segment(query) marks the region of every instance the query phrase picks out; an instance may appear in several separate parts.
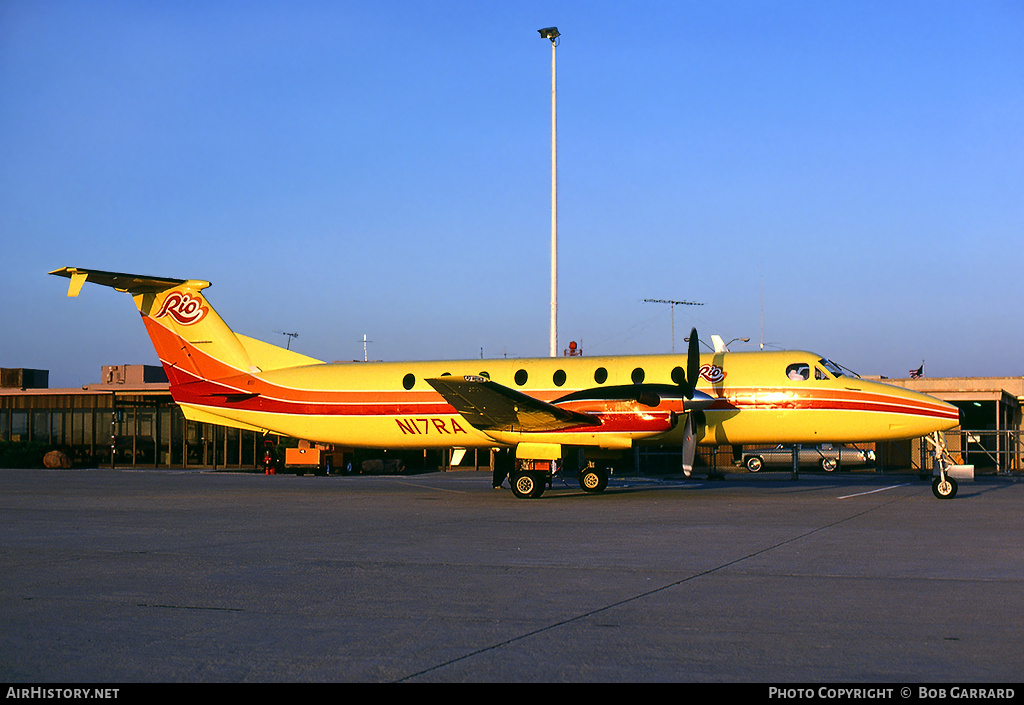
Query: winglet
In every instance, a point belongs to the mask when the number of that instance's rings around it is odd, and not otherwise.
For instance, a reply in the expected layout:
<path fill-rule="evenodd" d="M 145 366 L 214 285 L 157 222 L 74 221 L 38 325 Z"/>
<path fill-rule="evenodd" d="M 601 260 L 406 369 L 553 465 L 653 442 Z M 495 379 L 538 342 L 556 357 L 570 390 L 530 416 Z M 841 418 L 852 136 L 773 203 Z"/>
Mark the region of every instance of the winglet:
<path fill-rule="evenodd" d="M 71 274 L 71 279 L 69 286 L 68 297 L 78 297 L 82 287 L 88 278 L 88 274 L 83 272 L 73 271 Z"/>

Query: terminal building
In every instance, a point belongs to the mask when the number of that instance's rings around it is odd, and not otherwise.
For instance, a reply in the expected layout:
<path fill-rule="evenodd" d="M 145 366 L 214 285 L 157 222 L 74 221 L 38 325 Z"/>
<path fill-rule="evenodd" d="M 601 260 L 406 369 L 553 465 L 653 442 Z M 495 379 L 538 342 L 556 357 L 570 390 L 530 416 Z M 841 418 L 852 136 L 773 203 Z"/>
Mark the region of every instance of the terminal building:
<path fill-rule="evenodd" d="M 11 443 L 27 443 L 39 448 L 62 450 L 79 467 L 217 468 L 254 469 L 261 458 L 265 439 L 257 432 L 186 420 L 171 396 L 166 375 L 161 367 L 145 365 L 104 365 L 100 382 L 73 389 L 49 389 L 47 370 L 0 369 L 0 444 L 9 448 Z M 884 379 L 884 381 L 935 396 L 961 409 L 962 426 L 946 434 L 947 445 L 959 463 L 974 465 L 978 472 L 1022 472 L 1024 457 L 1021 408 L 1024 401 L 1024 377 L 944 378 Z M 902 442 L 876 444 L 876 469 L 880 471 L 922 470 L 926 467 L 928 447 L 920 438 Z M 700 456 L 707 465 L 724 466 L 737 449 L 726 448 L 702 450 Z M 643 466 L 645 454 L 636 454 L 636 461 Z"/>
<path fill-rule="evenodd" d="M 64 451 L 76 466 L 135 467 L 202 467 L 255 468 L 258 449 L 264 443 L 261 435 L 255 432 L 186 420 L 171 396 L 168 381 L 162 367 L 145 365 L 113 365 L 102 367 L 101 382 L 70 389 L 51 389 L 47 387 L 48 371 L 3 369 L 0 376 L 0 442 L 26 442 Z"/>

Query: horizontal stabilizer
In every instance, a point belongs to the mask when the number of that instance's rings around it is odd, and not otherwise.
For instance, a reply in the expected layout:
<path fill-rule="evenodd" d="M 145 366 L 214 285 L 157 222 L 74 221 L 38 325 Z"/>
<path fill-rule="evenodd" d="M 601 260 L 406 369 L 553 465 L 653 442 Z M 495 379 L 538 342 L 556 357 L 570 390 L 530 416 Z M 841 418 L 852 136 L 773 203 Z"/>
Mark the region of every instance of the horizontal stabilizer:
<path fill-rule="evenodd" d="M 475 428 L 484 431 L 539 432 L 553 431 L 582 426 L 597 426 L 602 422 L 593 415 L 570 411 L 542 401 L 478 376 L 459 377 L 449 376 L 425 380 Z"/>
<path fill-rule="evenodd" d="M 119 291 L 135 294 L 158 292 L 186 283 L 184 279 L 162 278 L 71 267 L 65 267 L 49 273 L 53 275 L 62 276 L 72 279 L 68 296 L 77 296 L 82 286 L 86 281 L 113 288 Z M 204 286 L 209 286 L 209 282 L 203 282 Z"/>

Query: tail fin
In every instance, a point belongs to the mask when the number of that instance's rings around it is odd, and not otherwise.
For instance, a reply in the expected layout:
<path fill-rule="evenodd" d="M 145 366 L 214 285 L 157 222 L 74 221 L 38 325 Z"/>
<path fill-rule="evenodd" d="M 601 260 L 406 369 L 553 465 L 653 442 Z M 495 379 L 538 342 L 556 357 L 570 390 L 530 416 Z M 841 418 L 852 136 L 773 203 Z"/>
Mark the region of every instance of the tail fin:
<path fill-rule="evenodd" d="M 187 280 L 141 276 L 95 270 L 66 267 L 49 273 L 70 278 L 69 296 L 77 296 L 86 281 L 110 287 L 132 295 L 172 386 L 198 380 L 221 380 L 266 370 L 316 363 L 320 361 L 235 334 L 224 322 L 201 293 L 211 283 L 203 280 Z M 260 367 L 262 361 L 268 367 Z"/>

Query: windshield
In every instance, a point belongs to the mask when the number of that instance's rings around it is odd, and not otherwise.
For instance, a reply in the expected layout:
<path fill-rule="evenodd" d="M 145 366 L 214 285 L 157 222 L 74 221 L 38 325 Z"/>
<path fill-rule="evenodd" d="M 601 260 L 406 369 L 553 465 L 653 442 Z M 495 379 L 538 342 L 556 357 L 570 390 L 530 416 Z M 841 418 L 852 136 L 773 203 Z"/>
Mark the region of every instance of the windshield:
<path fill-rule="evenodd" d="M 857 374 L 825 358 L 823 358 L 818 361 L 827 371 L 837 377 L 849 376 L 860 377 Z"/>

